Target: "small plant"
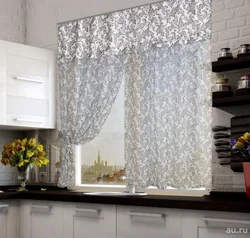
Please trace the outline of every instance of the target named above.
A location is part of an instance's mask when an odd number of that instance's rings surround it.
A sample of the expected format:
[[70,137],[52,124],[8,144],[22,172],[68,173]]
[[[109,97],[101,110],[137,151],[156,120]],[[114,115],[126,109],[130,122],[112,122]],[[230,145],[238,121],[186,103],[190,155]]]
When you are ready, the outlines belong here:
[[246,132],[246,133],[236,140],[237,139],[231,139],[230,143],[231,145],[232,150],[237,152],[242,155],[245,159],[250,160],[250,133],[248,132]]

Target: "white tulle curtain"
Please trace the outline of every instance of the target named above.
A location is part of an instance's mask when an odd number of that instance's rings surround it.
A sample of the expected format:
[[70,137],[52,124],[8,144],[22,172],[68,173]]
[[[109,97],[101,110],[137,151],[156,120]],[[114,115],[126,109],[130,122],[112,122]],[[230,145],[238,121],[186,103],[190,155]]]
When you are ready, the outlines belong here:
[[155,186],[163,190],[169,186],[180,188],[191,188],[204,187],[209,188],[211,184],[211,138],[210,133],[211,111],[211,83],[209,71],[209,46],[211,31],[211,0],[170,0],[90,18],[59,24],[58,29],[58,58],[61,104],[61,113],[62,129],[60,133],[63,144],[63,153],[62,174],[59,185],[67,186],[74,177],[74,159],[72,155],[72,146],[76,144],[85,144],[97,136],[111,109],[122,80],[125,79],[126,97],[125,109],[126,119],[125,154],[127,179],[139,187]]

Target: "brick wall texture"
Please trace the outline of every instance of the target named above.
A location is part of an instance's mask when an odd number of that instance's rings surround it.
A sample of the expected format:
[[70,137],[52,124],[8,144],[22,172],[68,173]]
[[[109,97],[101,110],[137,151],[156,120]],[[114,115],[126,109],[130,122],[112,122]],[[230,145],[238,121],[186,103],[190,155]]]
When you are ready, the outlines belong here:
[[[113,11],[132,7],[158,1],[156,0],[128,0],[124,1],[110,0],[94,0],[90,1],[84,0],[42,0],[0,0],[1,19],[0,23],[2,30],[0,33],[0,39],[18,42],[38,47],[56,50],[57,40],[57,32],[56,27],[57,23]],[[212,0],[212,60],[216,60],[220,48],[225,47],[232,47],[234,56],[237,56],[237,50],[241,43],[250,43],[250,0]],[[229,166],[220,166],[214,150],[213,151],[213,190],[226,191],[244,191],[244,184],[242,174],[233,173]],[[230,125],[230,120],[232,116],[243,114],[247,112],[246,107],[239,109],[232,109],[226,112],[219,109],[213,109],[213,125]],[[224,75],[230,79],[230,82],[234,87],[242,72],[234,72]],[[0,182],[1,180],[1,169],[0,171]],[[23,7],[26,6],[26,13]],[[2,169],[3,172],[9,172]]]

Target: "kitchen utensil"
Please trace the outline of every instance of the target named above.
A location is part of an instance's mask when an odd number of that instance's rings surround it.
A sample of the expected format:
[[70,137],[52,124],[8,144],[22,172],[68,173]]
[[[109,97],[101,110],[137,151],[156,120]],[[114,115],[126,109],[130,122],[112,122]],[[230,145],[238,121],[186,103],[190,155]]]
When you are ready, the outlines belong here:
[[218,56],[218,60],[230,59],[233,58],[230,48],[221,48],[221,49]]
[[221,152],[229,152],[232,150],[228,147],[216,147],[215,151],[218,153]]
[[230,130],[230,127],[220,126],[213,126],[212,129],[213,132],[225,131]]
[[230,138],[230,135],[222,133],[215,133],[214,135],[214,139],[219,139],[226,138]]
[[215,141],[214,145],[217,146],[224,146],[222,145],[229,146],[230,144],[230,142],[226,141],[218,140],[220,141]]
[[227,158],[231,158],[231,155],[218,155],[217,158],[220,159]]
[[250,44],[242,44],[241,46],[240,44],[240,49],[238,51],[238,55],[236,56],[240,57],[248,55],[250,55]]
[[227,165],[231,164],[231,159],[229,158],[223,158],[225,159],[221,159],[219,163],[221,164],[219,165]]

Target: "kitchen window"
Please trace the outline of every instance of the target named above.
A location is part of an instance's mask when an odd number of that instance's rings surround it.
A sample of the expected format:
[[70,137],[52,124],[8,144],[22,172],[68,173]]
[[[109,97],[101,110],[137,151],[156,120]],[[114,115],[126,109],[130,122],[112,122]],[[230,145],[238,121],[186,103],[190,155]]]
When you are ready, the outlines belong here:
[[93,186],[110,187],[124,187],[126,182],[124,156],[124,141],[125,137],[124,120],[124,81],[121,85],[115,101],[112,107],[111,111],[98,136],[90,142],[84,145],[76,147],[77,170],[76,183],[79,186],[85,186],[89,187]]

